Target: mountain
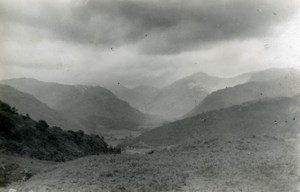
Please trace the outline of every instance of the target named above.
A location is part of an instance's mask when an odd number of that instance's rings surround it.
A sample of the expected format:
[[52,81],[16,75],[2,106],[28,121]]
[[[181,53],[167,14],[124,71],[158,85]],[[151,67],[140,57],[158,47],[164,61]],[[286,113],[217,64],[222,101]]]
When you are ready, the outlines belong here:
[[110,86],[109,89],[113,91],[118,97],[125,100],[132,106],[146,113],[150,114],[157,115],[165,119],[172,120],[176,119],[180,117],[189,111],[200,102],[209,93],[209,89],[216,86],[221,81],[219,78],[210,76],[204,73],[197,73],[175,82],[170,85],[164,87],[160,89],[154,87],[142,85],[131,89],[125,87],[121,85]]
[[70,131],[64,131],[58,127],[49,127],[46,121],[42,120],[38,121],[33,121],[30,117],[22,115],[16,112],[16,110],[0,100],[0,122],[1,126],[0,139],[0,154],[11,154],[31,157],[43,160],[64,161],[73,159],[84,156],[102,153],[114,152],[114,148],[108,148],[108,145],[104,142],[103,137],[95,135],[87,135],[80,131],[76,132]]
[[[190,110],[199,103],[208,95],[209,91],[204,85],[210,82],[212,85],[217,80],[212,77],[202,74],[198,74],[177,81],[172,84],[161,89],[157,95],[153,98],[148,107],[148,113],[152,114],[156,114],[161,116],[167,119],[177,119]],[[200,79],[204,82],[199,83]]]
[[[202,72],[199,72],[178,80],[171,84],[161,89],[159,92],[149,104],[146,112],[159,115],[172,120],[179,118],[192,110],[197,110],[204,101],[203,100],[210,94],[221,89],[225,89],[228,87],[233,87],[237,85],[255,81],[256,82],[266,81],[276,83],[283,87],[284,86],[288,93],[278,90],[281,94],[276,94],[274,89],[274,96],[291,96],[294,94],[288,94],[292,91],[288,91],[288,89],[293,89],[296,94],[298,93],[295,83],[299,84],[300,80],[299,70],[291,69],[272,68],[267,70],[255,72],[251,72],[228,78],[215,77]],[[241,102],[234,102],[235,97],[232,98],[232,102],[219,106],[221,107],[225,107],[244,102],[258,99],[256,95],[252,98],[247,95],[245,99],[241,98],[246,95],[244,94],[240,98]],[[267,92],[264,97],[273,96],[272,94],[268,95]],[[265,88],[261,88],[263,92]],[[212,102],[220,102],[217,100]],[[197,109],[194,108],[198,105]],[[254,90],[255,86],[253,86]]]
[[249,82],[232,87],[230,87],[216,91],[207,96],[202,102],[191,111],[183,117],[189,117],[208,111],[217,109],[224,108],[234,105],[238,105],[245,102],[251,101],[268,97],[278,97],[285,96],[289,97],[300,93],[300,72],[296,70],[286,69],[271,69],[267,70],[250,74]]
[[110,90],[119,98],[127,102],[133,107],[143,112],[147,113],[149,112],[148,107],[153,98],[158,94],[159,90],[158,88],[146,85],[137,86],[137,87],[131,89],[123,86],[121,85],[109,85],[108,88]]
[[300,132],[299,127],[300,119],[300,115],[299,111],[300,107],[300,96],[296,96],[292,98],[269,98],[233,106],[228,108],[206,112],[199,115],[181,120],[156,128],[144,133],[135,139],[133,143],[137,144],[142,143],[152,146],[161,146],[174,145],[195,140],[199,140],[203,142],[215,139],[226,139],[230,140],[235,139],[239,139],[253,137],[268,137],[280,140],[281,139],[295,139]]
[[15,88],[24,92],[29,93],[52,108],[58,111],[71,121],[84,127],[84,132],[98,134],[104,129],[113,129],[117,130],[122,129],[133,130],[143,126],[145,122],[149,121],[149,116],[133,108],[126,102],[117,98],[112,92],[104,88],[97,86],[87,86],[79,85],[77,86],[46,82],[39,81],[34,79],[26,78],[22,78],[18,79],[13,79],[2,81],[2,83],[7,84]]
[[248,81],[250,77],[249,74],[245,74],[231,78],[223,78],[212,76],[202,72],[199,72],[178,80],[160,89],[149,86],[139,86],[135,88],[131,89],[125,87],[121,85],[115,85],[107,87],[113,92],[121,99],[125,100],[132,106],[146,113],[151,114],[158,115],[165,119],[172,120],[180,118],[183,115],[190,111],[204,99],[211,92],[221,88],[225,88],[227,86],[232,86]]
[[172,84],[169,86],[187,86],[190,88],[196,87],[200,87],[204,89],[209,93],[219,89],[224,88],[227,86],[231,86],[239,84],[245,82],[249,80],[249,76],[248,74],[244,74],[229,78],[225,78],[213,76],[207,74],[202,72],[198,72],[191,75],[176,81]]
[[73,130],[77,130],[82,128],[80,125],[73,123],[65,118],[64,118],[62,114],[61,114],[55,110],[49,107],[44,103],[41,102],[31,95],[20,91],[10,86],[0,84],[0,98],[1,100],[18,109],[18,111],[22,114],[30,114],[31,118],[35,120],[39,120],[43,119],[49,122],[50,125],[63,127],[65,129]]
[[289,83],[294,83],[295,81],[299,81],[300,77],[300,72],[298,69],[292,68],[270,68],[272,69],[268,69],[261,71],[250,73],[250,77],[248,81],[292,81]]

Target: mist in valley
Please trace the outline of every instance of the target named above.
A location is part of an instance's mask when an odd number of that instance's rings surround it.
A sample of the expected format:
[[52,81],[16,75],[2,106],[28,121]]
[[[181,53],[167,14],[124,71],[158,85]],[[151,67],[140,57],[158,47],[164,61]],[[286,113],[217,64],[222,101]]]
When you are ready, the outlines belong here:
[[105,0],[55,0],[49,1],[27,0],[2,0],[0,4],[0,138],[0,192],[119,192],[123,191],[134,192],[180,192],[253,192],[300,192],[300,42],[300,0],[281,1],[277,0],[246,1],[236,0],[211,1],[207,0],[174,1],[148,0],[111,1]]

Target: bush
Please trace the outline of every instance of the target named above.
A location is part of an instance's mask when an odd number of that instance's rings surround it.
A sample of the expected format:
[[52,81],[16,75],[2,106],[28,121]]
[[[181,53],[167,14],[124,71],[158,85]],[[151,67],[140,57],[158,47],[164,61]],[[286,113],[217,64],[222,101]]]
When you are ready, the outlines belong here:
[[121,148],[117,147],[115,147],[109,146],[108,149],[108,153],[120,154],[121,152]]
[[83,137],[85,133],[83,132],[85,131],[79,130],[75,133],[78,133],[76,134],[80,136],[78,137]]
[[8,104],[4,103],[1,101],[0,102],[0,110],[7,113],[13,114],[13,110],[12,109]]
[[49,127],[49,126],[46,121],[42,120],[41,120],[37,122],[36,127],[39,131],[44,131],[48,129]]
[[18,132],[22,137],[22,138],[26,140],[27,139],[29,139],[36,135],[36,131],[29,126],[23,126],[22,129],[19,129]]
[[52,127],[52,130],[56,132],[63,132],[62,128],[58,127],[59,126],[56,126]]
[[12,131],[15,127],[15,123],[14,121],[9,114],[5,113],[0,111],[0,120],[1,130],[0,134],[1,134],[6,137],[6,136],[10,136],[12,132]]
[[14,107],[12,107],[12,113],[14,114],[18,114],[18,112],[16,108]]

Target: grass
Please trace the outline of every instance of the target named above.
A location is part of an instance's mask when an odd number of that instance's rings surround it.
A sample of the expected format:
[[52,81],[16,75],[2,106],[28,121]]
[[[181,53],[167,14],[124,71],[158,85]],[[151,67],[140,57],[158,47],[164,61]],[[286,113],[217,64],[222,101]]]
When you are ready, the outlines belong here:
[[64,191],[68,192],[79,191],[109,191],[113,192],[152,191],[246,191],[270,191],[274,192],[291,191],[296,191],[300,180],[299,164],[296,143],[291,143],[280,140],[271,139],[267,137],[255,137],[228,141],[216,139],[205,142],[198,141],[187,143],[183,145],[167,149],[156,150],[153,154],[142,155],[138,154],[132,155],[128,154],[91,156],[56,165],[49,166],[48,171],[44,171],[34,176],[29,180],[14,186],[20,191]]

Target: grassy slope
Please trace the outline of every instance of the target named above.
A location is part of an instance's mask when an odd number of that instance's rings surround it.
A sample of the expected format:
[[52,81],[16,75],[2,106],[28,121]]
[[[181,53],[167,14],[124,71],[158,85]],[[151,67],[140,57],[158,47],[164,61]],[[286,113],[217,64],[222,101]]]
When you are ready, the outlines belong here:
[[8,186],[22,192],[31,190],[40,192],[49,191],[63,191],[67,192],[80,191],[181,191],[268,191],[272,192],[291,191],[295,191],[300,179],[299,170],[299,164],[297,142],[289,142],[268,137],[257,137],[255,138],[245,138],[229,140],[213,140],[205,142],[195,142],[183,145],[167,150],[156,151],[151,155],[131,155],[125,154],[92,156],[83,158],[58,165],[51,165],[44,171],[25,182]]

